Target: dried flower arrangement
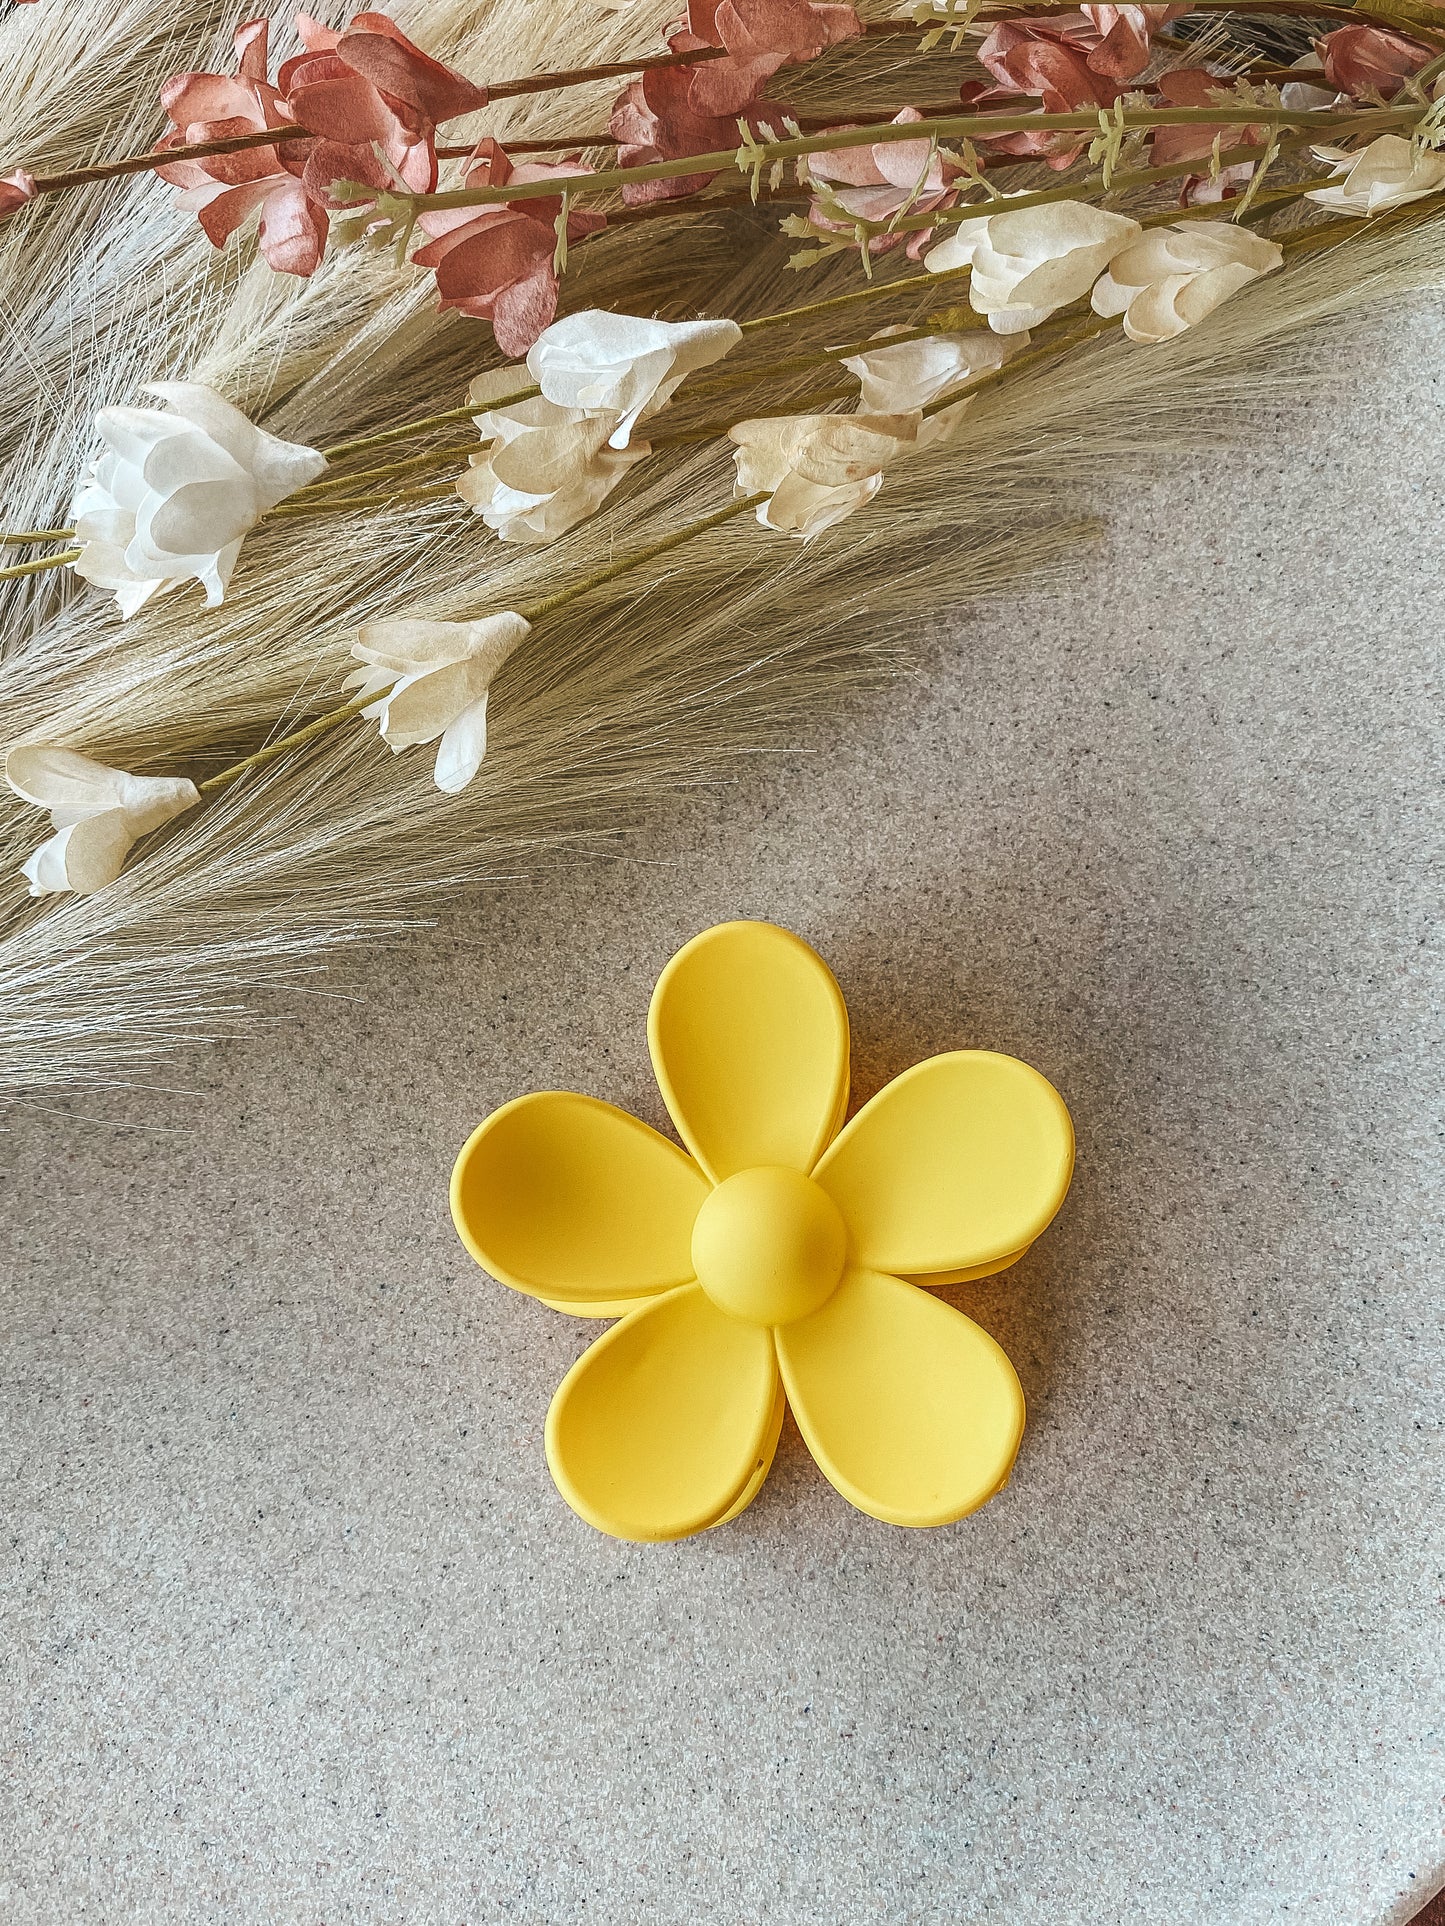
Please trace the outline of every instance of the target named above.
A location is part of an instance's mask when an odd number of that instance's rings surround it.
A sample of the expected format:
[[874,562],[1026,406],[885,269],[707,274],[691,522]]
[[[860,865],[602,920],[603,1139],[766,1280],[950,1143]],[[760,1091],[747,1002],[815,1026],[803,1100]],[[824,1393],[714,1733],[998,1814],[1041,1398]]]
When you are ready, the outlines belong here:
[[117,1076],[153,1053],[243,1023],[248,991],[414,920],[434,893],[605,832],[621,810],[767,735],[846,676],[873,671],[921,612],[1051,563],[1084,531],[1059,503],[1070,480],[1125,470],[1236,399],[1261,350],[1392,293],[1440,284],[1445,159],[1445,11],[1419,0],[1067,6],[1060,0],[925,0],[903,17],[825,0],[697,0],[665,27],[642,0],[589,0],[555,18],[516,0],[432,0],[406,15],[237,23],[199,0],[16,0],[0,23],[0,275],[11,345],[0,419],[6,477],[0,624],[7,785],[0,823],[0,1087],[19,1092]]

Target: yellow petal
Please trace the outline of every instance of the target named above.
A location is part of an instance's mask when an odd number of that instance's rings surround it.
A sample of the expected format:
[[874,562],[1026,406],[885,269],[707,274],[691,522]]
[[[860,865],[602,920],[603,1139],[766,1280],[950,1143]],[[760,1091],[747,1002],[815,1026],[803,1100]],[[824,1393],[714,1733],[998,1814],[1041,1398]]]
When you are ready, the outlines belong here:
[[904,1275],[972,1271],[1021,1254],[1053,1218],[1067,1190],[1073,1163],[1073,1131],[1063,1100],[1043,1076],[1017,1059],[989,1052],[969,1051],[936,1056],[906,1071],[864,1106],[827,1150],[813,1175],[834,1199],[850,1230],[852,1261],[866,1267]]
[[718,1312],[697,1285],[689,1285],[647,1304],[596,1340],[566,1375],[551,1404],[546,1425],[546,1453],[553,1476],[564,1498],[586,1522],[615,1537],[639,1542],[683,1538],[733,1515],[759,1487],[771,1458],[780,1420],[776,1361],[769,1332]]
[[591,1300],[598,1310],[619,1300],[652,1296],[693,1277],[690,1245],[693,1222],[710,1186],[681,1150],[637,1119],[596,1099],[573,1093],[551,1092],[523,1097],[497,1110],[474,1132],[456,1162],[451,1185],[452,1214],[461,1239],[477,1261],[504,1284],[544,1299]]
[[733,922],[710,929],[688,943],[666,966],[654,992],[649,1014],[649,1044],[659,1087],[680,1135],[703,1169],[717,1181],[756,1165],[781,1165],[806,1172],[811,1169],[845,1113],[848,1082],[848,1022],[841,992],[827,967],[810,947],[788,931],[763,922]]
[[601,1321],[611,1321],[624,1317],[653,1300],[648,1296],[605,1300],[598,1300],[544,1296],[538,1300],[549,1308],[567,1315]]
[[898,1278],[862,1270],[851,1272],[824,1308],[774,1333],[784,1384],[799,1428],[822,1472],[860,1510],[891,1524],[922,1527],[949,1523],[976,1509],[1005,1484],[1023,1431],[1025,1400],[1007,1355],[986,1332],[950,1306]]

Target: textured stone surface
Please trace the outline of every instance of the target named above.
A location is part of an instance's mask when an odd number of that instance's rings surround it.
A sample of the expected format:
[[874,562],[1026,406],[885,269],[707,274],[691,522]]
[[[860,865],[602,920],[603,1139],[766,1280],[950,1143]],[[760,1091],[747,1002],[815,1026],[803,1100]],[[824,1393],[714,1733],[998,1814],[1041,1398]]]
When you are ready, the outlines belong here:
[[[1439,470],[1441,317],[1422,307],[1396,314],[1307,417],[1260,417],[1246,449],[1114,494],[1112,539],[1067,588],[941,623],[914,677],[832,714],[799,750],[685,802],[619,854],[476,899],[407,951],[353,963],[267,1035],[163,1067],[148,1087],[11,1115],[3,1221],[4,1801],[0,1910],[7,1922],[177,1922],[853,1926],[1383,1926],[1410,1916],[1444,1877],[1439,1266],[1439,620],[1445,565]],[[930,1050],[984,1044],[1028,1057],[1065,1091],[1080,1131],[1079,1176],[1061,1220],[1015,1272],[954,1294],[1014,1355],[1032,1422],[1010,1490],[961,1527],[908,1535],[850,1512],[786,1431],[773,1478],[742,1521],[678,1548],[629,1548],[592,1535],[555,1497],[540,1452],[545,1403],[587,1330],[491,1286],[465,1259],[447,1223],[444,1183],[457,1145],[490,1105],[535,1086],[580,1086],[660,1119],[642,1035],[650,983],[682,939],[734,914],[786,921],[833,962],[853,1010],[857,1097]]]

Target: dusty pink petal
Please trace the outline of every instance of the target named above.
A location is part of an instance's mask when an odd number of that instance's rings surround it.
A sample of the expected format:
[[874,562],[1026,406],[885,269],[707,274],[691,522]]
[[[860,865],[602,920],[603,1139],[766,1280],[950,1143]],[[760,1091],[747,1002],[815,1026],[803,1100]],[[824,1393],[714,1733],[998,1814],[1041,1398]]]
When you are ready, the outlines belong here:
[[[1256,144],[1263,138],[1264,128],[1258,125],[1239,126],[1222,123],[1158,128],[1152,136],[1150,151],[1152,165],[1168,165],[1184,161],[1209,159],[1217,135],[1222,149]],[[1166,106],[1201,107],[1212,104],[1212,96],[1228,90],[1228,81],[1201,68],[1183,68],[1162,75],[1158,84],[1159,96]]]
[[730,55],[745,61],[763,55],[776,56],[779,64],[793,64],[816,58],[829,44],[861,34],[861,24],[850,6],[814,6],[810,0],[722,0],[715,13],[716,28]]
[[[849,187],[880,187],[888,184],[877,163],[875,143],[865,139],[864,144],[819,152],[809,156],[809,170],[815,177]],[[859,129],[866,137],[867,129]]]
[[412,256],[422,267],[434,267],[444,305],[457,305],[463,301],[491,301],[510,284],[533,276],[542,262],[550,263],[555,246],[541,226],[516,215],[483,225],[470,235],[448,238],[440,249],[440,259],[432,260],[432,246],[425,247]]
[[[352,145],[326,140],[309,143],[302,178],[306,192],[322,206],[336,211],[353,204],[339,200],[334,193],[337,182],[350,181],[382,192],[394,186],[394,176],[370,144]],[[388,144],[387,158],[408,187],[417,192],[430,192],[436,183],[436,162],[428,142],[407,146],[394,142]]]
[[4,218],[26,204],[35,197],[35,177],[27,170],[20,168],[0,180],[0,219]]
[[466,229],[439,237],[412,255],[416,264],[434,269],[442,308],[454,307],[477,318],[491,318],[498,344],[507,355],[523,354],[556,314],[557,284],[552,265],[555,240],[550,228],[507,209],[490,210]]
[[[227,185],[238,185],[271,177],[279,170],[278,151],[272,147],[257,147],[231,153],[203,157],[197,164],[209,177]],[[225,139],[257,131],[257,122],[239,117],[234,119],[210,121],[185,127],[175,139],[177,144]]]
[[1098,31],[1099,41],[1087,54],[1088,64],[1093,71],[1120,81],[1131,80],[1143,72],[1151,57],[1151,39],[1164,25],[1189,11],[1186,5],[1086,5],[1081,10]]
[[[879,172],[886,181],[906,194],[916,191],[921,185],[929,189],[940,187],[942,183],[938,157],[925,139],[915,142],[881,142],[874,148],[874,160]],[[900,115],[895,118],[895,124],[905,118]]]
[[532,276],[501,291],[493,305],[491,318],[495,340],[502,353],[510,358],[523,358],[556,316],[558,284],[550,259]]
[[240,24],[234,35],[234,44],[238,58],[237,67],[238,76],[263,85],[267,84],[268,44],[269,20],[265,17],[257,17]]
[[314,273],[323,255],[329,225],[327,213],[307,195],[301,182],[288,176],[270,189],[264,200],[258,234],[259,252],[274,271],[307,277]]
[[254,210],[263,203],[269,190],[268,182],[264,180],[230,187],[217,183],[203,204],[196,206],[197,217],[208,239],[218,248],[246,221]]
[[476,145],[463,164],[463,178],[468,186],[503,186],[512,178],[514,170],[512,162],[502,146],[493,137],[484,137]]
[[346,145],[377,143],[387,147],[395,140],[399,123],[397,115],[376,89],[358,76],[345,71],[339,76],[319,79],[293,87],[287,101],[300,122],[323,139]]
[[316,82],[322,79],[338,77],[348,72],[332,51],[320,49],[305,52],[283,63],[278,72],[276,85],[279,92],[288,97],[295,87]]
[[1223,167],[1214,179],[1207,173],[1190,174],[1184,178],[1179,197],[1179,205],[1215,204],[1235,198],[1243,191],[1255,172],[1255,162],[1242,162]]
[[1392,99],[1406,79],[1433,58],[1430,49],[1402,34],[1382,28],[1362,26],[1345,26],[1320,38],[1315,44],[1329,85],[1354,97],[1373,92]]
[[[1015,132],[997,135],[973,135],[972,140],[990,154],[1037,158],[1055,170],[1069,167],[1088,144],[1088,136],[1064,132],[1041,130]],[[1017,108],[1018,96],[1011,89],[982,87],[979,83],[967,82],[960,89],[960,100],[971,109],[989,108],[1005,103],[1012,108]]]
[[710,61],[690,70],[688,91],[689,105],[699,116],[736,116],[752,103],[777,70],[785,63],[766,53],[745,61],[731,57]]
[[379,91],[410,106],[434,124],[472,112],[487,105],[487,91],[417,47],[383,14],[368,12],[357,15],[338,41],[336,50],[341,60]]
[[[608,129],[619,142],[619,164],[624,167],[685,158],[693,154],[736,150],[739,141],[735,119],[698,114],[688,96],[691,75],[688,69],[655,69],[625,88],[614,106]],[[628,185],[623,190],[624,201],[630,205],[684,197],[707,186],[715,176],[715,170],[676,178]]]
[[1106,76],[1094,73],[1082,53],[1038,28],[1005,22],[994,28],[980,47],[978,59],[1002,87],[1010,91],[1042,96],[1044,112],[1071,112],[1087,107],[1111,105],[1122,88]]
[[243,118],[252,126],[266,124],[259,113],[255,89],[233,77],[201,73],[185,73],[173,76],[163,84],[160,96],[161,106],[178,129],[197,122]]

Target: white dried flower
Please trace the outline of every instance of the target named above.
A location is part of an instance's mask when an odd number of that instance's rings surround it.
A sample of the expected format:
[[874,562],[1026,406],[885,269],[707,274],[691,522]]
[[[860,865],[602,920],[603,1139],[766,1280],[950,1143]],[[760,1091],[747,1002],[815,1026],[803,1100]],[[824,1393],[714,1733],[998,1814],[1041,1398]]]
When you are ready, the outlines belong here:
[[1095,279],[1141,230],[1138,221],[1080,202],[1062,202],[998,213],[964,222],[925,256],[925,267],[936,273],[972,265],[969,296],[974,311],[987,315],[991,329],[1002,334],[1020,333],[1040,324],[1057,309],[1087,294]]
[[221,603],[244,537],[266,511],[327,470],[326,460],[317,450],[279,439],[257,428],[242,412],[199,383],[165,382],[148,386],[171,410],[112,406],[98,411],[95,426],[106,447],[82,477],[72,504],[72,518],[83,552],[73,566],[84,579],[113,592],[126,618],[164,586],[193,578],[205,587],[209,606]]
[[1011,353],[1028,343],[1029,335],[1001,336],[981,330],[959,333],[933,334],[918,340],[888,343],[888,334],[907,331],[896,327],[873,336],[879,344],[842,359],[842,364],[860,377],[862,410],[871,413],[900,413],[920,409],[974,379],[1001,366]]
[[1280,89],[1280,104],[1287,110],[1293,112],[1331,106],[1349,97],[1332,87],[1318,85],[1315,81],[1324,79],[1324,68],[1318,53],[1312,49],[1291,62],[1291,69],[1306,77],[1298,81],[1286,82]]
[[972,397],[965,398],[925,420],[917,410],[890,414],[814,415],[751,419],[728,429],[735,444],[736,494],[742,496],[765,493],[770,497],[756,509],[759,523],[808,541],[849,516],[879,492],[885,468],[899,459],[949,438]]
[[1131,340],[1154,343],[1166,340],[1196,324],[1238,289],[1281,266],[1284,252],[1277,244],[1229,222],[1191,221],[1148,230],[1120,252],[1092,290],[1092,308],[1102,316],[1124,315],[1124,331]]
[[461,791],[477,773],[486,753],[488,693],[497,672],[530,631],[530,624],[516,612],[504,612],[471,622],[400,620],[376,622],[362,627],[351,654],[367,666],[349,677],[346,686],[380,698],[360,713],[379,722],[381,734],[395,752],[440,738],[433,776],[439,789],[449,794]]
[[721,358],[743,339],[741,327],[729,318],[675,323],[596,310],[582,310],[554,322],[544,330],[526,356],[527,367],[548,401],[592,415],[614,416],[607,440],[612,448],[625,449],[637,420],[663,407],[688,374]]
[[621,450],[608,445],[617,417],[559,405],[540,396],[500,409],[486,409],[486,401],[515,390],[516,373],[501,368],[477,378],[468,390],[470,400],[484,407],[474,420],[488,448],[472,456],[468,472],[456,483],[458,493],[502,540],[531,545],[553,542],[595,512],[633,466],[652,452],[648,443],[638,441]]
[[62,892],[89,894],[118,878],[133,842],[200,802],[199,792],[189,779],[132,775],[55,744],[34,742],[17,745],[7,755],[4,774],[9,787],[24,800],[49,811],[56,832],[21,866],[33,897]]
[[1340,184],[1313,190],[1305,198],[1344,214],[1363,217],[1379,214],[1439,192],[1445,185],[1445,153],[1417,149],[1402,136],[1386,133],[1361,150],[1352,152],[1330,147],[1313,148],[1314,157],[1331,163]]

